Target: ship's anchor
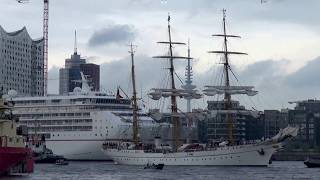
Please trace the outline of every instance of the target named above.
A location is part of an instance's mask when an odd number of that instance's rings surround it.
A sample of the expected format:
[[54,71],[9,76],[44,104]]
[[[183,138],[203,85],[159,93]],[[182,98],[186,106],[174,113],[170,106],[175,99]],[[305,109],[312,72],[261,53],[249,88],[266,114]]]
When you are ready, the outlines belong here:
[[260,151],[259,150],[257,151],[260,155],[264,155],[265,153],[262,147]]

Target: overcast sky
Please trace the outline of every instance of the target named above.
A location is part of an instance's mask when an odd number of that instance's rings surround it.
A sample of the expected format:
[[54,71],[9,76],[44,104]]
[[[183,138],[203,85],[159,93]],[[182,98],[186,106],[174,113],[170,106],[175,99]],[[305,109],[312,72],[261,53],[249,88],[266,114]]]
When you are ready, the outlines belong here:
[[[255,85],[260,94],[252,99],[241,97],[236,98],[249,108],[268,109],[289,107],[288,101],[292,101],[320,97],[320,74],[318,69],[320,65],[319,50],[320,45],[319,0],[269,0],[261,5],[260,0],[123,0],[50,0],[49,31],[49,89],[51,93],[58,92],[58,69],[64,65],[64,59],[69,57],[73,51],[74,37],[74,30],[77,29],[78,39],[78,52],[90,62],[101,64],[101,87],[113,91],[118,84],[126,89],[129,85],[129,67],[130,63],[127,44],[131,41],[138,45],[136,56],[139,87],[144,95],[147,89],[154,86],[159,86],[164,74],[166,64],[153,59],[150,57],[165,53],[166,49],[154,42],[166,40],[167,35],[166,22],[168,13],[170,12],[173,36],[173,40],[186,42],[190,38],[192,55],[195,59],[193,65],[195,83],[202,89],[204,85],[216,83],[220,71],[218,67],[219,57],[207,53],[208,50],[218,50],[222,48],[221,40],[211,38],[211,34],[222,32],[222,8],[227,9],[227,31],[232,34],[241,35],[242,39],[230,40],[230,46],[232,50],[248,52],[249,56],[239,57],[231,57],[232,67],[240,82],[232,82],[243,85]],[[42,36],[42,0],[30,0],[29,3],[19,4],[14,0],[0,0],[0,25],[8,32],[20,29],[25,25],[32,38],[38,38]],[[183,78],[184,62],[177,62],[177,73]],[[181,55],[186,53],[186,47],[174,48]],[[204,106],[206,99],[193,105],[197,106]]]

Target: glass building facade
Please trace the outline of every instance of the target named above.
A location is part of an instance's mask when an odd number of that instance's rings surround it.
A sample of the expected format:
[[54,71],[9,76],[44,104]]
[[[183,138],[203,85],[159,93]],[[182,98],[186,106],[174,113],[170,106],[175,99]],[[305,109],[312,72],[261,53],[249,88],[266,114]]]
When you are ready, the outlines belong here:
[[81,72],[84,74],[89,81],[89,86],[93,88],[91,89],[94,91],[99,91],[100,83],[100,66],[95,64],[90,63],[86,63],[86,60],[80,57],[80,55],[75,52],[71,56],[71,58],[65,60],[65,67],[60,69],[59,74],[59,94],[66,94],[73,91],[75,87],[81,87]]

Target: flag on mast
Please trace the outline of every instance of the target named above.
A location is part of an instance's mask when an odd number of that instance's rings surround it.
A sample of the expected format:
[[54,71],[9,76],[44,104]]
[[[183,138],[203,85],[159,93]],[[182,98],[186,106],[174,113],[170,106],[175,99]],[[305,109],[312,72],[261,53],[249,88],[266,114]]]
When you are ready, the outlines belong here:
[[116,99],[119,100],[123,98],[120,94],[120,91],[118,86],[117,89]]

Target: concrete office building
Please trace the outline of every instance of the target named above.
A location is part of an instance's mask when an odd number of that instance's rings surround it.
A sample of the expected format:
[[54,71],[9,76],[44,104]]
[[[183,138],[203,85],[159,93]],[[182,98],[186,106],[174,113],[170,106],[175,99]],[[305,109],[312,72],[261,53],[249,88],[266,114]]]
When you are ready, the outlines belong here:
[[299,131],[298,135],[296,139],[302,143],[305,144],[309,145],[310,147],[315,146],[320,146],[320,100],[309,99],[309,100],[300,101],[296,102],[296,106],[293,110],[289,110],[289,116],[288,120],[290,125],[296,126],[299,127]]
[[67,94],[68,92],[72,92],[75,87],[77,87],[81,86],[81,83],[77,81],[81,79],[80,70],[80,64],[82,64],[86,63],[86,60],[80,57],[75,51],[73,55],[71,55],[71,58],[65,60],[65,68],[61,68],[59,71],[59,93],[62,94]]
[[25,27],[20,30],[13,32],[7,32],[0,26],[0,90],[3,94],[8,92],[9,90],[13,90],[17,91],[19,96],[42,96],[44,93],[44,75],[43,66],[44,62],[43,53],[43,38],[36,40],[32,39],[28,33]]
[[[232,120],[233,124],[233,132],[234,140],[238,142],[244,140],[251,140],[261,138],[263,135],[263,127],[262,122],[260,118],[260,113],[257,111],[253,111],[247,110],[244,106],[240,105],[239,101],[232,101],[232,110],[225,110],[225,101],[208,101],[208,116],[206,128],[207,128],[207,139],[210,141],[214,141],[222,139],[227,140],[228,138],[228,123],[226,119],[226,114],[231,113]],[[201,135],[204,136],[206,135]]]
[[265,127],[264,125],[264,130],[265,132],[264,137],[269,138],[270,138],[276,135],[280,130],[281,129],[283,129],[288,126],[288,115],[289,109],[282,109],[281,111],[277,110],[264,110],[264,112],[263,116]]

